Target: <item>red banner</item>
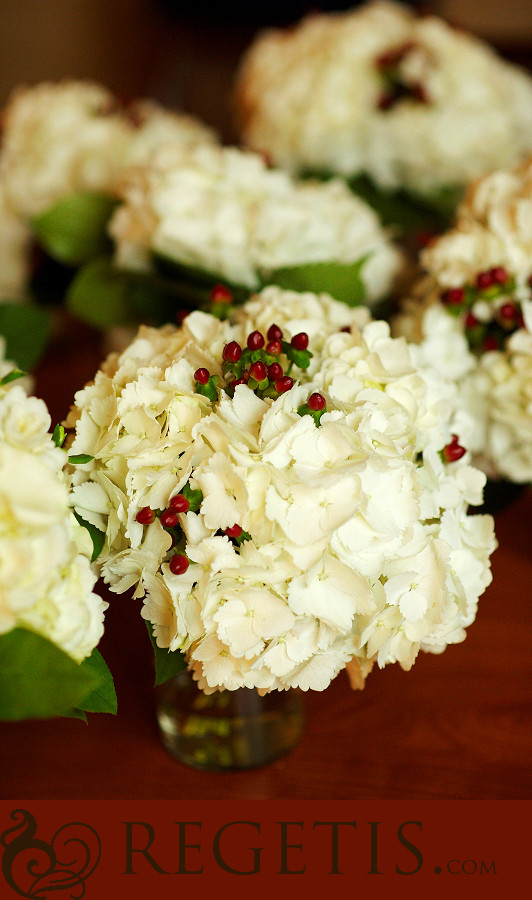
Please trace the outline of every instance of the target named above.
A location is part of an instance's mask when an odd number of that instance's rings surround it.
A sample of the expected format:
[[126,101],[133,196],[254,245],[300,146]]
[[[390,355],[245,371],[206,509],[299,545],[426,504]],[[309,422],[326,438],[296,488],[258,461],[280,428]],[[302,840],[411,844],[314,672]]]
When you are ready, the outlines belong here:
[[271,895],[272,889],[283,897],[301,889],[350,891],[396,889],[400,886],[431,891],[431,896],[469,895],[474,886],[486,895],[521,884],[528,875],[528,817],[531,804],[521,801],[428,801],[346,802],[278,801],[197,803],[176,801],[17,801],[0,803],[1,897],[56,898],[114,899],[118,896],[142,899],[193,891],[193,897],[217,897],[234,887],[252,890],[254,899]]

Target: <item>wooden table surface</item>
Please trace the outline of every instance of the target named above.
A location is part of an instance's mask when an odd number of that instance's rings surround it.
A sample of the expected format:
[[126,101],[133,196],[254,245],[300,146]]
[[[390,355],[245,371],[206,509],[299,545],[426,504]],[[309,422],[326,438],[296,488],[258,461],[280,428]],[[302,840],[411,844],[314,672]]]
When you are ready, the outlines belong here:
[[[288,756],[261,769],[213,774],[193,770],[175,761],[161,745],[155,720],[151,645],[139,613],[140,603],[125,596],[107,594],[106,632],[100,648],[114,675],[119,702],[119,716],[91,715],[88,724],[69,719],[0,723],[0,798],[15,799],[204,800],[363,800],[445,799],[456,800],[532,799],[532,492],[527,488],[511,506],[495,516],[499,548],[492,558],[493,582],[482,597],[476,620],[463,643],[449,647],[440,657],[421,653],[411,672],[404,672],[396,665],[372,672],[363,692],[352,692],[342,672],[325,692],[305,694],[306,726],[302,740]],[[101,354],[97,336],[70,322],[69,340],[59,337],[37,372],[36,391],[48,404],[55,422],[64,416],[76,390],[95,373]]]

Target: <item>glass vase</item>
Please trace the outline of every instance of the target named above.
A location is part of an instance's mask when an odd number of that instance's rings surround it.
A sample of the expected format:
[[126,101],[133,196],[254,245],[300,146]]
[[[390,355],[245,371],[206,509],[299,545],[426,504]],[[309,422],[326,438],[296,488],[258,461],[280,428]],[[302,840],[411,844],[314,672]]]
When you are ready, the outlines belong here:
[[201,769],[214,770],[243,769],[257,767],[278,759],[293,748],[301,735],[304,725],[304,704],[300,690],[275,691],[261,697],[255,689],[243,688],[205,694],[199,689],[190,672],[185,670],[157,688],[156,706],[157,718],[163,744],[172,755],[185,764]]

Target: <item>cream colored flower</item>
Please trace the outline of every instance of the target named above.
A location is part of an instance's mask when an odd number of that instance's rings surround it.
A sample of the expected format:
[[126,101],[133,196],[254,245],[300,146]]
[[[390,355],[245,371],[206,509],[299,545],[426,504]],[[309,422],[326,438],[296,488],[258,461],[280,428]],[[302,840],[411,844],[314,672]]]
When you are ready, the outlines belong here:
[[514,164],[532,151],[532,80],[523,70],[502,60],[486,43],[452,28],[436,16],[418,17],[414,11],[398,3],[376,0],[350,11],[308,15],[292,30],[270,29],[259,34],[243,58],[236,88],[244,141],[253,149],[267,153],[273,161],[295,173],[305,169],[322,170],[346,176],[367,173],[382,188],[406,188],[416,193],[431,194],[446,186],[459,186],[497,167]]
[[117,262],[127,267],[136,253],[140,265],[153,251],[183,265],[195,267],[236,284],[256,289],[277,269],[306,263],[325,262],[353,263],[367,256],[361,274],[369,300],[377,299],[387,292],[401,265],[400,256],[381,228],[377,216],[367,204],[352,195],[341,181],[325,183],[297,183],[286,173],[269,169],[258,154],[205,143],[187,152],[169,144],[153,155],[145,166],[133,168],[123,182],[123,202],[111,219],[110,230],[115,241]]
[[[436,652],[462,638],[474,618],[478,599],[489,580],[489,557],[495,545],[491,520],[467,515],[469,504],[480,502],[485,476],[471,467],[469,453],[452,462],[445,457],[461,415],[452,387],[415,354],[418,349],[392,337],[386,323],[367,321],[360,329],[354,324],[359,314],[326,296],[301,295],[270,286],[223,322],[192,312],[181,328],[143,329],[122,356],[110,358],[92,384],[78,394],[70,422],[77,429],[73,447],[96,457],[72,472],[72,500],[79,515],[97,523],[106,536],[100,568],[112,591],[144,596],[143,617],[153,625],[158,647],[182,651],[202,691],[249,687],[265,692],[296,687],[321,691],[350,662],[358,688],[374,661],[411,667],[420,649]],[[233,387],[221,362],[225,345],[234,341],[245,347],[248,333],[282,321],[288,339],[300,325],[305,300],[315,313],[309,330],[316,335],[316,355],[286,391],[255,389],[253,380]],[[218,384],[210,398],[201,393],[203,374],[191,391],[191,360],[209,361]],[[319,391],[325,407],[318,422],[305,411],[307,400]],[[168,412],[183,403],[188,414],[173,419]]]
[[48,431],[49,414],[43,401],[28,396],[15,381],[0,388],[0,632],[5,633],[17,627],[28,628],[46,637],[79,662],[91,653],[103,633],[103,614],[107,605],[92,590],[96,580],[86,557],[80,553],[76,533],[78,529],[69,509],[67,488],[61,477],[67,454],[55,446]]
[[429,362],[446,378],[453,381],[469,423],[461,431],[480,466],[494,479],[502,478],[519,483],[531,482],[532,475],[532,159],[525,164],[506,170],[495,171],[472,185],[465,200],[459,207],[456,224],[421,253],[421,260],[426,272],[394,323],[394,334],[402,333],[419,344],[414,356],[420,363]]

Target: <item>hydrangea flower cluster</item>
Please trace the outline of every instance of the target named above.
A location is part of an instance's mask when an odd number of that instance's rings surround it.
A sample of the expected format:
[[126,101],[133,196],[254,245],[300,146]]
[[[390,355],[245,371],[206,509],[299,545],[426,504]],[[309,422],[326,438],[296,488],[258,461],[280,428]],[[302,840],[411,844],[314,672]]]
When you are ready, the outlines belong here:
[[123,192],[124,202],[116,211],[110,225],[110,231],[117,244],[116,258],[119,265],[137,268],[148,266],[150,253],[157,253],[182,265],[196,268],[234,284],[256,290],[277,269],[308,263],[333,262],[351,264],[368,257],[360,271],[368,300],[380,298],[387,293],[401,266],[401,258],[370,207],[352,194],[340,180],[323,183],[297,183],[287,173],[268,168],[261,155],[232,148],[203,144],[187,152],[168,146],[153,155],[147,165],[132,170],[124,180]]
[[419,17],[411,9],[387,0],[378,0],[344,13],[310,15],[292,30],[271,29],[259,35],[242,61],[236,89],[244,142],[253,149],[268,153],[272,161],[296,173],[302,170],[323,170],[349,177],[364,172],[382,189],[406,189],[416,194],[431,195],[446,187],[457,188],[495,168],[512,165],[532,152],[532,80],[523,70],[502,60],[488,45],[432,16]]
[[123,110],[107,88],[88,81],[63,81],[56,83],[40,83],[32,87],[19,87],[14,91],[2,113],[2,136],[0,150],[0,258],[3,264],[0,279],[0,302],[21,300],[26,290],[31,273],[32,220],[64,198],[80,193],[101,193],[115,197],[119,179],[127,166],[145,161],[156,146],[168,142],[187,148],[203,141],[215,143],[216,137],[213,131],[192,117],[173,113],[148,100],[139,100]]
[[92,653],[103,632],[103,615],[107,605],[92,590],[96,580],[86,553],[86,530],[77,525],[69,506],[68,491],[61,474],[68,456],[56,446],[49,432],[50,417],[44,401],[26,394],[24,388],[7,373],[0,383],[0,633],[6,633],[19,626],[37,632],[58,646],[79,663]]
[[[151,623],[159,647],[183,652],[202,691],[255,687],[261,692],[294,688],[321,690],[346,666],[354,687],[361,688],[373,662],[411,667],[420,649],[436,652],[465,638],[465,628],[474,620],[479,596],[491,580],[489,557],[495,546],[492,517],[467,515],[468,504],[480,504],[485,475],[471,467],[462,441],[463,417],[453,400],[453,389],[432,368],[416,366],[406,341],[391,338],[387,323],[370,320],[366,310],[350,309],[326,295],[299,294],[269,286],[225,322],[197,310],[186,317],[181,327],[143,328],[122,355],[111,355],[91,383],[78,393],[67,426],[75,429],[71,451],[94,457],[72,473],[71,501],[78,515],[106,534],[99,569],[113,591],[144,597],[143,617]],[[300,329],[305,317],[313,321],[309,333]]]
[[168,112],[153,101],[141,100],[122,110],[115,97],[103,86],[87,81],[63,81],[56,83],[43,82],[28,88],[20,87],[15,90],[3,112],[0,172],[7,203],[13,212],[26,219],[36,216],[65,195],[82,191],[100,191],[114,193],[125,165],[145,160],[156,146],[167,141],[187,146],[204,141],[215,141],[215,136],[211,129],[191,117]]
[[491,476],[518,482],[532,481],[532,430],[530,421],[532,386],[529,357],[532,323],[532,160],[523,165],[507,171],[499,170],[485,177],[472,186],[465,201],[460,205],[455,226],[424,250],[420,258],[426,274],[408,299],[394,326],[395,332],[420,343],[421,351],[440,372],[457,383],[461,396],[475,423],[468,445],[479,457],[479,462]]

